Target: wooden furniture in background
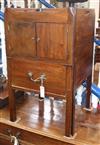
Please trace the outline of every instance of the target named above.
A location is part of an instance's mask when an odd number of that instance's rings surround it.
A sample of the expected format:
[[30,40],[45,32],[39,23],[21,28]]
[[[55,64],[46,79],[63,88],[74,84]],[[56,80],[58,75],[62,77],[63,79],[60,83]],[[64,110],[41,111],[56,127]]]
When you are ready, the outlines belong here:
[[[98,45],[96,45],[95,48],[95,52],[94,63],[95,67],[94,72],[94,77],[93,75],[94,79],[93,78],[94,84],[95,82],[98,86],[99,80],[99,69],[100,65],[99,67],[100,59],[100,46]],[[99,1],[99,13],[98,24],[98,28],[96,28],[96,36],[95,36],[99,41],[100,39],[100,0]]]
[[10,114],[10,121],[16,121],[16,103],[14,93],[15,89],[19,90],[39,92],[41,81],[38,82],[37,79],[42,77],[44,84],[47,96],[59,97],[66,100],[65,126],[65,135],[69,137],[75,134],[74,126],[75,124],[75,92],[78,86],[80,86],[83,81],[87,79],[87,100],[86,107],[89,108],[90,106],[90,93],[91,81],[92,65],[93,47],[94,25],[94,11],[87,9],[80,9],[69,8],[65,9],[46,9],[42,11],[38,11],[34,9],[6,9],[5,14],[6,43],[7,55],[8,68],[9,92]]
[[[100,46],[96,46],[95,51],[95,63],[96,63],[100,62]],[[97,39],[100,39],[100,0],[99,1],[99,15],[98,24],[98,28],[96,28],[96,35]]]
[[100,46],[96,46],[95,51],[95,63],[99,63],[98,62],[100,63]]
[[[99,63],[98,62],[100,63],[100,46],[96,45],[95,52],[95,63]],[[98,28],[96,28],[96,35],[97,39],[100,39],[100,26],[99,28],[100,24],[100,18],[98,21]]]
[[4,87],[0,88],[0,109],[6,105],[8,104],[8,91],[7,82]]
[[28,8],[28,0],[24,0],[25,8]]

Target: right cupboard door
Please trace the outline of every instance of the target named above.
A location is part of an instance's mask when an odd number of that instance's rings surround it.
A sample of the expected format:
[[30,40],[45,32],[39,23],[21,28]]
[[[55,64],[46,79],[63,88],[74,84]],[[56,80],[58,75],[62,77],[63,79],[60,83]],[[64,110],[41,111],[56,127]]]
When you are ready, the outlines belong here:
[[37,38],[37,53],[38,57],[43,58],[51,59],[54,60],[58,60],[62,61],[66,60],[67,52],[66,53],[67,49],[66,50],[67,46],[67,29],[65,24],[49,23],[38,23],[36,24]]

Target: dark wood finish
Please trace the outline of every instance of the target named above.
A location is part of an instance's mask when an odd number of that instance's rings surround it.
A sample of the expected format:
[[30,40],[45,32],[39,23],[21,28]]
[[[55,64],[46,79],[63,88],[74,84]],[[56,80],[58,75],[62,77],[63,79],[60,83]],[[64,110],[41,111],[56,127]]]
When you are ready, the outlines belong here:
[[0,88],[0,109],[6,105],[7,105],[8,101],[8,88],[6,83],[3,88]]
[[[93,42],[94,44],[93,38],[94,40],[93,36],[92,38],[90,37],[94,35],[93,26],[94,24],[93,13],[88,11],[81,10],[80,12],[79,10],[79,14],[78,12],[76,18],[78,17],[78,21],[76,21],[76,33],[74,34],[76,39],[75,44],[76,49],[73,49],[73,55],[76,57],[73,57],[73,61],[75,61],[75,70],[77,70],[73,73],[75,73],[75,80],[76,86],[80,86],[79,85],[81,82],[82,78],[86,79],[87,77],[87,73],[89,77],[90,74],[91,76],[92,68],[92,61],[93,53],[93,49],[90,48],[93,48]],[[84,20],[87,21],[91,21],[91,26],[90,23],[87,23],[85,27],[84,25]],[[82,33],[82,30],[84,30],[84,33]],[[82,17],[84,18],[81,18]]]
[[91,108],[90,100],[91,98],[90,99],[91,93],[91,80],[92,82],[91,78],[92,80],[91,74],[89,77],[88,75],[87,82],[87,90],[86,103],[86,108]]
[[[21,57],[21,56],[25,57],[29,56],[31,57],[35,57],[36,55],[36,44],[34,40],[35,30],[35,24],[30,23],[32,22],[27,22],[21,21],[23,22],[18,21],[17,23],[16,21],[16,24],[11,23],[13,24],[9,26],[9,29],[15,30],[10,32],[12,33],[9,33],[9,37],[13,38],[12,39],[8,39],[8,45],[9,43],[8,52],[8,56],[17,56]],[[28,44],[27,42],[28,39]]]
[[[15,143],[11,143],[11,138],[6,135],[2,134],[0,134],[0,145],[13,145]],[[20,140],[20,142],[19,140],[20,145],[34,145],[30,143],[25,141]]]
[[[24,130],[16,127],[11,126],[6,124],[0,123],[0,127],[1,131],[0,130],[1,133],[9,136],[9,134],[7,130],[9,129],[10,130],[14,133],[12,134],[15,135],[19,132],[20,132],[19,140],[27,141],[29,143],[36,145],[41,145],[39,144],[44,145],[46,142],[48,145],[52,145],[50,144],[55,145],[70,145],[72,144],[65,142],[67,141],[63,142],[65,141],[60,141],[60,140],[55,138],[55,139],[49,136],[48,137],[45,133],[44,135],[39,133],[39,132],[36,133],[35,131],[35,133]],[[10,141],[10,136],[9,139]]]
[[98,25],[100,28],[100,0],[99,1],[99,21]]
[[100,35],[100,28],[98,28],[100,27],[96,28],[96,34]]
[[[2,134],[0,134],[0,145],[13,145],[10,140],[11,139],[7,139],[7,135],[5,140],[5,136]],[[3,136],[4,136],[4,137],[3,138]]]
[[[45,88],[46,86],[46,91],[48,95],[50,94],[51,96],[50,92],[53,94],[51,95],[55,94],[59,96],[60,95],[64,96],[65,92],[65,81],[66,69],[65,67],[58,64],[52,64],[47,62],[41,61],[32,61],[24,59],[23,58],[23,62],[22,59],[14,59],[14,57],[12,62],[12,59],[8,59],[8,65],[11,64],[12,74],[12,83],[13,87],[20,86],[22,88],[27,90],[28,87],[32,91],[34,86],[34,90],[39,90],[40,82],[35,83],[30,80],[27,73],[31,71],[34,75],[34,79],[38,78],[42,73],[45,73],[46,77],[46,80],[44,82]],[[19,67],[19,71],[17,71],[18,65]]]
[[[46,58],[56,60],[64,60],[62,61],[66,60],[66,54],[67,56],[66,51],[67,43],[65,35],[66,37],[67,35],[67,29],[65,25],[63,24],[61,24],[57,23],[59,24],[49,23],[48,25],[45,23],[38,23],[36,28],[37,32],[37,38],[39,38],[40,39],[38,43],[37,44],[37,54],[39,58]],[[45,36],[45,40],[44,38]]]
[[[8,66],[9,86],[10,116],[10,120],[15,122],[16,118],[15,99],[14,94],[14,90],[19,89],[31,91],[35,91],[39,92],[39,85],[41,84],[34,83],[28,78],[27,73],[32,72],[35,79],[43,73],[46,75],[46,80],[44,81],[44,85],[46,89],[46,94],[52,96],[59,96],[61,99],[64,98],[66,99],[66,113],[65,121],[66,119],[65,130],[65,135],[69,137],[75,133],[74,128],[75,120],[74,122],[75,116],[75,90],[82,82],[84,80],[90,76],[92,71],[92,58],[93,46],[92,48],[93,43],[94,21],[94,11],[86,9],[72,9],[69,8],[65,9],[47,9],[40,12],[33,9],[6,9],[5,20],[6,38],[7,54]],[[84,33],[80,32],[84,30]],[[88,99],[88,105],[90,102]],[[86,24],[84,27],[84,22]]]
[[95,63],[98,62],[100,62],[100,47],[98,46],[96,46],[95,53]]
[[28,8],[28,0],[24,0],[25,8]]

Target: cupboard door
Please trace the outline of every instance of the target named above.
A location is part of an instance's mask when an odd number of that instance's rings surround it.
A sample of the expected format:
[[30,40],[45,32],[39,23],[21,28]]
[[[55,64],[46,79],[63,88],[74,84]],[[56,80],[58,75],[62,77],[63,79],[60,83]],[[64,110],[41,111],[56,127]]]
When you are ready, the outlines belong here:
[[51,59],[56,60],[66,60],[66,56],[67,54],[66,50],[67,44],[67,31],[66,26],[65,24],[49,23],[37,23],[36,27],[37,35],[37,53],[38,57],[43,58]]
[[27,57],[25,56],[31,57],[35,57],[36,55],[36,48],[35,33],[35,24],[30,22],[18,21],[17,23],[16,21],[14,22],[10,24],[9,23],[9,28],[7,32],[7,38],[10,38],[7,41],[7,52],[8,56],[14,56]]

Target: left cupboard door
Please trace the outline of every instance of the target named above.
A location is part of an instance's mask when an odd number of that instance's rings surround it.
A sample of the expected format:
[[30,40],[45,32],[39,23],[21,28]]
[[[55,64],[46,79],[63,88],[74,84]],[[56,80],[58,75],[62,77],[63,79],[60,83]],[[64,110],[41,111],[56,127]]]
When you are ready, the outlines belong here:
[[6,48],[7,46],[7,55],[10,56],[26,57],[36,57],[36,40],[35,27],[35,23],[23,21],[15,21],[9,24],[8,25],[6,29],[7,31],[6,36],[7,40],[6,38],[7,43],[5,44],[7,44]]

